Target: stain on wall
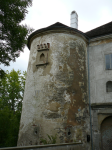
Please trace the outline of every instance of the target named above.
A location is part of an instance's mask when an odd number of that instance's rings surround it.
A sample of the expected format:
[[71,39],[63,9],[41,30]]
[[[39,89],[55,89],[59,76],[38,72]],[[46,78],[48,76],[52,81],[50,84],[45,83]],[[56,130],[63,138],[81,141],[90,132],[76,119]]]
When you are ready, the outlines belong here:
[[[25,93],[21,121],[21,125],[19,135],[18,145],[22,145],[22,140],[24,145],[32,145],[28,143],[32,140],[32,144],[41,144],[40,141],[41,138],[47,138],[47,134],[52,135],[57,134],[57,143],[83,142],[86,149],[88,149],[90,145],[85,144],[87,143],[86,137],[89,132],[89,112],[88,102],[87,71],[87,59],[86,50],[87,50],[85,41],[79,36],[68,33],[50,33],[52,34],[45,35],[41,37],[38,37],[32,41],[31,48],[28,71],[28,75],[25,88]],[[49,55],[48,60],[49,64],[45,67],[46,66],[39,66],[37,69],[36,67],[38,52],[36,46],[44,43],[50,43]],[[37,134],[33,135],[35,129],[36,128],[32,129],[32,124],[35,124],[37,127]]]

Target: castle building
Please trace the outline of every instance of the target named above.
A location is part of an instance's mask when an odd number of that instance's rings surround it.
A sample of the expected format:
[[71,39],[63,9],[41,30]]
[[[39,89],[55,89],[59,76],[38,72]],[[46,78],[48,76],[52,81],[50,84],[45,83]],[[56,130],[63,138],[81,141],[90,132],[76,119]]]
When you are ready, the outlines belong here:
[[30,51],[30,56],[28,65],[26,82],[23,103],[19,135],[18,144],[19,146],[36,145],[42,144],[41,139],[47,138],[47,135],[53,136],[57,135],[57,143],[72,143],[77,142],[82,143],[82,147],[87,150],[89,150],[92,148],[95,150],[103,150],[112,147],[112,81],[111,77],[112,69],[112,22],[85,33],[78,30],[78,15],[74,10],[71,14],[71,28],[63,24],[58,22],[52,25],[42,29],[36,31],[31,34],[28,39],[28,47]]
[[112,63],[112,22],[110,22],[90,31],[86,33],[85,34],[89,37],[88,54],[88,69],[89,75],[88,79],[89,83],[89,93],[91,110],[92,126],[92,131],[93,149],[96,150],[107,150],[111,149],[112,145],[112,67],[111,69]]

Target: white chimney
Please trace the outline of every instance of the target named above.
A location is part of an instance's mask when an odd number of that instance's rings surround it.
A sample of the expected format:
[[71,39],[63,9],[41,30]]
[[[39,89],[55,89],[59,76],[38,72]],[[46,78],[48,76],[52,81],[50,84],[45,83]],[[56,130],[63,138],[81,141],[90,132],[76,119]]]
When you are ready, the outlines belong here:
[[71,20],[70,25],[73,29],[74,28],[78,29],[78,16],[76,12],[77,11],[72,11],[71,14]]

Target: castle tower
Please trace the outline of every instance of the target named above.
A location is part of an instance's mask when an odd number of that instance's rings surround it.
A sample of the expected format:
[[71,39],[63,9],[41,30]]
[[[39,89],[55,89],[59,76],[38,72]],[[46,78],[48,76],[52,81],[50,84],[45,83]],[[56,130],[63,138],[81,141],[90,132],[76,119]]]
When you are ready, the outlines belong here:
[[19,146],[24,145],[37,145],[41,144],[41,138],[45,138],[49,135],[53,135],[57,134],[57,143],[61,143],[82,142],[86,150],[88,150],[89,144],[87,144],[87,134],[91,135],[90,134],[88,98],[87,75],[87,46],[87,40],[84,34],[77,30],[60,23],[56,23],[48,27],[38,30],[31,34],[28,39],[28,47],[30,50],[30,55],[28,67],[27,71],[27,75],[25,89],[22,112],[19,135],[18,144]]

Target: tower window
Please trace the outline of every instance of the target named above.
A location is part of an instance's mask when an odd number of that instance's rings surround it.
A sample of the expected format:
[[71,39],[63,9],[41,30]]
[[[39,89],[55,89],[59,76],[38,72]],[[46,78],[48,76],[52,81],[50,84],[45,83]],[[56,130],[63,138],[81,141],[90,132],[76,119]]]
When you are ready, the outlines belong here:
[[45,61],[45,55],[42,53],[40,56],[40,61]]
[[105,55],[105,64],[106,70],[112,70],[112,54],[109,54]]
[[112,81],[108,81],[106,84],[106,91],[108,92],[112,92]]
[[71,133],[69,128],[68,134],[70,137]]

